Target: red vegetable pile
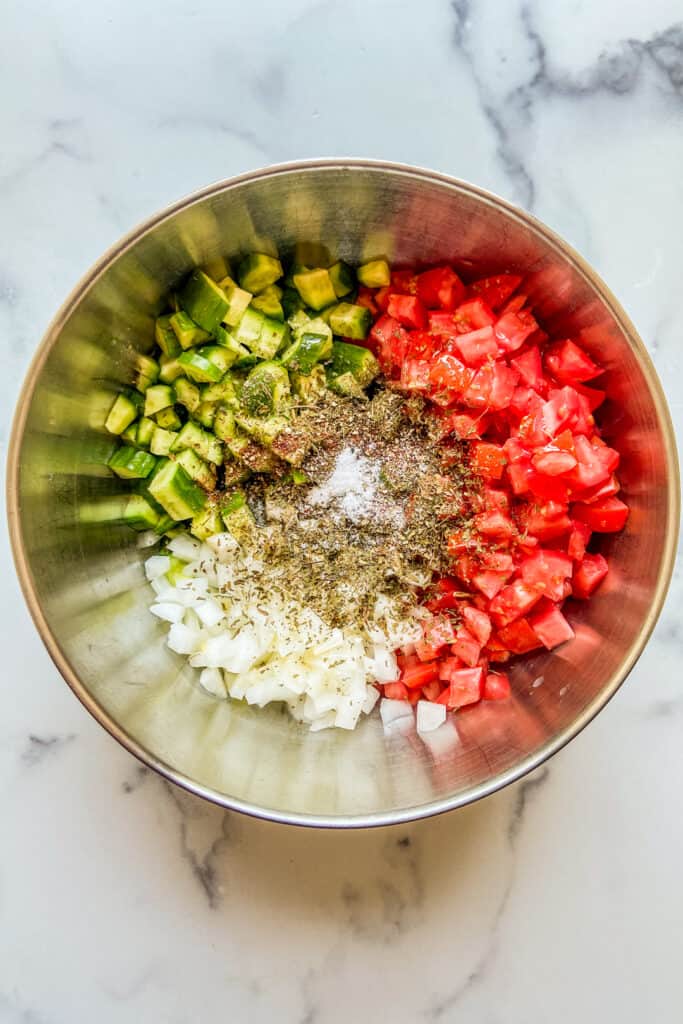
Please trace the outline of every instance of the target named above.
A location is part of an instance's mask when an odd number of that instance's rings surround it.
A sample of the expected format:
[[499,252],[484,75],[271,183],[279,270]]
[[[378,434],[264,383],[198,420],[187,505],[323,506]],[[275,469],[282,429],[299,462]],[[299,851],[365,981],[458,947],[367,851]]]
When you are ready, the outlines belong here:
[[504,699],[511,691],[507,672],[490,670],[490,666],[540,648],[552,649],[575,635],[561,608],[566,598],[588,599],[609,571],[605,557],[587,550],[593,534],[621,531],[628,517],[628,507],[617,495],[619,453],[604,442],[592,415],[605,399],[605,392],[590,384],[604,371],[573,338],[552,339],[539,327],[515,274],[503,274],[466,285],[450,266],[441,266],[419,273],[403,270],[393,273],[389,287],[362,290],[358,300],[376,315],[367,343],[375,353],[390,386],[425,398],[427,415],[436,419],[441,444],[467,441],[470,467],[483,483],[469,524],[447,536],[453,573],[438,580],[425,603],[434,616],[421,642],[399,654],[400,681],[380,687],[387,698],[436,701],[454,709],[480,701]]

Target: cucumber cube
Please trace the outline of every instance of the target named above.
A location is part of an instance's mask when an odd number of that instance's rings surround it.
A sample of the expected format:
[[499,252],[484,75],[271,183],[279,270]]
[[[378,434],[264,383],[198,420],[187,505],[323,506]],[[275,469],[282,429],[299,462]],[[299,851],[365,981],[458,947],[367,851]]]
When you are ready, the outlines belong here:
[[214,382],[220,381],[223,376],[225,371],[220,369],[215,362],[210,359],[200,350],[190,350],[182,354],[178,360],[184,371],[192,380],[199,383]]
[[222,322],[230,327],[236,326],[242,318],[252,298],[252,292],[239,287],[232,278],[226,277],[219,283],[225,294],[228,306],[224,315],[223,314]]
[[350,293],[355,288],[355,281],[353,272],[350,266],[342,261],[337,261],[328,271],[337,298],[341,298]]
[[205,510],[194,517],[190,525],[190,533],[202,542],[218,533],[223,531],[223,523],[218,509],[212,505],[208,505]]
[[363,341],[366,338],[372,324],[372,315],[370,310],[363,306],[347,303],[339,303],[331,312],[329,322],[333,332],[337,335]]
[[375,357],[368,349],[352,344],[340,342],[333,343],[332,361],[330,368],[330,375],[334,377],[350,372],[362,388],[366,388],[379,373],[380,367]]
[[385,259],[377,259],[365,263],[357,269],[357,276],[360,283],[366,287],[375,288],[385,287],[389,285],[391,278],[389,265]]
[[123,479],[146,479],[156,466],[156,459],[152,454],[129,446],[122,446],[108,460],[108,465],[117,476]]
[[206,331],[212,334],[221,322],[227,310],[229,305],[226,295],[216,282],[201,270],[196,269],[190,276],[180,294],[179,299],[181,307],[193,321]]
[[176,411],[173,407],[168,407],[155,414],[155,420],[157,425],[164,429],[176,431],[180,429],[182,425],[182,421]]
[[159,456],[168,456],[174,442],[178,435],[177,432],[172,431],[156,426],[152,435],[150,443],[150,449],[153,454]]
[[170,325],[181,348],[185,350],[200,344],[208,339],[208,333],[195,323],[186,312],[180,311],[173,314],[169,319]]
[[164,383],[168,384],[172,383],[185,373],[183,368],[178,361],[178,357],[170,357],[162,355],[160,361],[160,370],[159,379]]
[[170,357],[175,357],[181,352],[181,346],[171,325],[171,315],[165,315],[157,318],[155,324],[155,339],[163,354]]
[[182,405],[192,414],[199,405],[201,400],[199,388],[185,377],[181,377],[174,383],[174,389],[177,402]]
[[154,359],[141,353],[137,353],[135,359],[135,367],[132,384],[138,391],[145,391],[158,380],[160,372],[160,364]]
[[185,449],[175,456],[175,461],[182,466],[187,473],[189,477],[207,491],[213,491],[216,486],[216,471],[193,451],[189,449]]
[[188,447],[206,461],[221,465],[223,461],[223,449],[221,441],[213,435],[194,422],[188,421],[177,435],[171,450],[177,452]]
[[337,296],[328,270],[320,268],[295,274],[293,279],[294,285],[305,303],[317,311],[336,302]]
[[222,441],[227,442],[235,435],[235,416],[233,411],[223,406],[219,406],[216,411],[213,426],[213,430],[216,436]]
[[150,417],[161,410],[173,405],[175,401],[175,397],[173,389],[168,384],[161,384],[149,387],[145,393],[144,414],[146,417]]
[[253,293],[260,292],[277,281],[283,275],[283,269],[279,259],[265,254],[253,253],[248,255],[242,260],[238,272],[238,279],[242,288]]
[[149,486],[149,491],[152,496],[175,522],[191,518],[204,508],[206,501],[206,497],[202,489],[194,483],[180,464],[170,461],[165,461],[157,470]]
[[112,406],[105,422],[105,427],[110,433],[118,435],[122,434],[127,427],[131,425],[138,415],[138,409],[137,405],[132,398],[125,394],[118,394]]
[[149,448],[151,441],[155,428],[155,423],[151,418],[143,417],[137,422],[136,439],[136,443],[138,447]]

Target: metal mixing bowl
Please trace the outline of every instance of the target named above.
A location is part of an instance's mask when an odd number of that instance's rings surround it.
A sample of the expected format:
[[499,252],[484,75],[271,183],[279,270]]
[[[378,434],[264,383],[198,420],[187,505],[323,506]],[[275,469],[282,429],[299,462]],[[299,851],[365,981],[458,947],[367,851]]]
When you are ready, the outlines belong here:
[[[257,171],[207,188],[145,222],[109,251],[78,285],[49,328],[30,369],[18,406],[9,455],[8,513],[16,565],[30,611],[55,664],[83,704],[114,737],[149,766],[180,785],[225,806],[283,822],[346,827],[397,823],[454,808],[493,792],[538,765],[573,738],[613,695],[639,657],[657,619],[672,571],[678,523],[679,485],[673,432],[660,384],[640,338],[614,297],[582,258],[534,218],[479,188],[430,172],[388,163],[342,160],[309,162]],[[103,465],[111,446],[102,424],[116,389],[128,378],[134,349],[149,350],[162,297],[197,263],[208,267],[248,250],[288,252],[297,241],[321,242],[352,263],[381,253],[399,265],[456,259],[474,275],[516,268],[526,273],[525,289],[549,330],[559,337],[582,333],[583,343],[607,369],[608,402],[602,414],[606,439],[622,452],[620,475],[631,513],[625,532],[602,541],[612,571],[595,598],[568,611],[577,637],[551,654],[530,655],[513,669],[514,697],[507,702],[482,704],[463,714],[426,744],[411,729],[386,736],[374,715],[351,734],[339,730],[309,734],[276,709],[259,710],[216,700],[201,691],[184,662],[164,647],[164,628],[148,611],[149,595],[136,536],[126,528],[94,522],[99,502],[122,487]]]

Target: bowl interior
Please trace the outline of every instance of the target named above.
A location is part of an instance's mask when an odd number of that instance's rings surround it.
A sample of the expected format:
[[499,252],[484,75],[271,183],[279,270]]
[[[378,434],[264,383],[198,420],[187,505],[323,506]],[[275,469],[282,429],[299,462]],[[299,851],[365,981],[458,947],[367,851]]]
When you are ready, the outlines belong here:
[[[217,186],[143,226],[100,263],[58,314],[32,367],[20,404],[11,451],[9,512],[18,567],[31,609],[57,665],[86,705],[129,748],[174,779],[228,805],[287,820],[346,825],[401,820],[464,803],[516,777],[568,740],[608,699],[635,661],[658,614],[670,573],[677,522],[678,484],[671,428],[655,373],[632,328],[600,282],[561,242],[522,213],[469,186],[411,169],[343,162],[271,170]],[[219,274],[222,260],[252,250],[289,254],[296,242],[319,244],[353,262],[383,254],[398,265],[452,260],[468,275],[518,269],[525,274],[525,288],[550,333],[576,336],[608,369],[605,437],[622,452],[621,479],[632,512],[625,533],[603,540],[612,572],[592,602],[569,609],[577,638],[551,655],[531,656],[513,668],[514,696],[509,702],[476,706],[425,743],[412,731],[386,736],[374,715],[351,734],[338,731],[309,734],[277,709],[259,710],[218,701],[200,691],[189,669],[163,645],[164,627],[147,612],[149,597],[135,535],[123,527],[83,521],[82,507],[92,509],[121,490],[103,465],[112,447],[103,425],[114,391],[127,378],[134,351],[151,348],[154,318],[166,293],[197,263]]]

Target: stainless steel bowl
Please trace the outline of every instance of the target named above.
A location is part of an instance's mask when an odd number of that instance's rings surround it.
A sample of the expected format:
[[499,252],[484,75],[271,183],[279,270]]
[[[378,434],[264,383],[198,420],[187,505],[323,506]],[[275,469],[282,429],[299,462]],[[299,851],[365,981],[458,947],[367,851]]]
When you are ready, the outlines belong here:
[[[657,619],[672,571],[678,524],[679,486],[674,437],[661,387],[640,338],[614,297],[582,258],[534,218],[481,189],[438,174],[400,165],[354,160],[310,162],[269,168],[211,186],[148,220],[107,253],[77,286],[51,324],[30,369],[18,406],[9,453],[8,514],[16,565],[29,609],[56,665],[82,703],[121,744],[165,777],[226,807],[289,823],[345,827],[396,823],[455,808],[493,792],[537,766],[575,736],[608,701],[633,667]],[[288,252],[297,241],[322,243],[351,262],[381,254],[398,264],[456,259],[476,274],[517,268],[527,275],[524,288],[552,331],[564,336],[583,332],[584,343],[608,370],[608,403],[603,415],[606,436],[622,453],[621,479],[632,512],[625,533],[603,540],[612,571],[594,600],[570,609],[577,638],[554,652],[525,658],[513,671],[514,697],[508,702],[482,705],[461,715],[429,745],[410,732],[385,737],[377,719],[365,720],[356,732],[307,733],[276,710],[261,711],[217,701],[200,691],[184,664],[163,646],[164,629],[147,611],[149,596],[135,536],[125,528],[91,522],[99,502],[119,489],[102,463],[110,445],[102,424],[116,388],[126,379],[134,350],[150,348],[153,318],[165,293],[196,263],[210,267],[247,250]]]

